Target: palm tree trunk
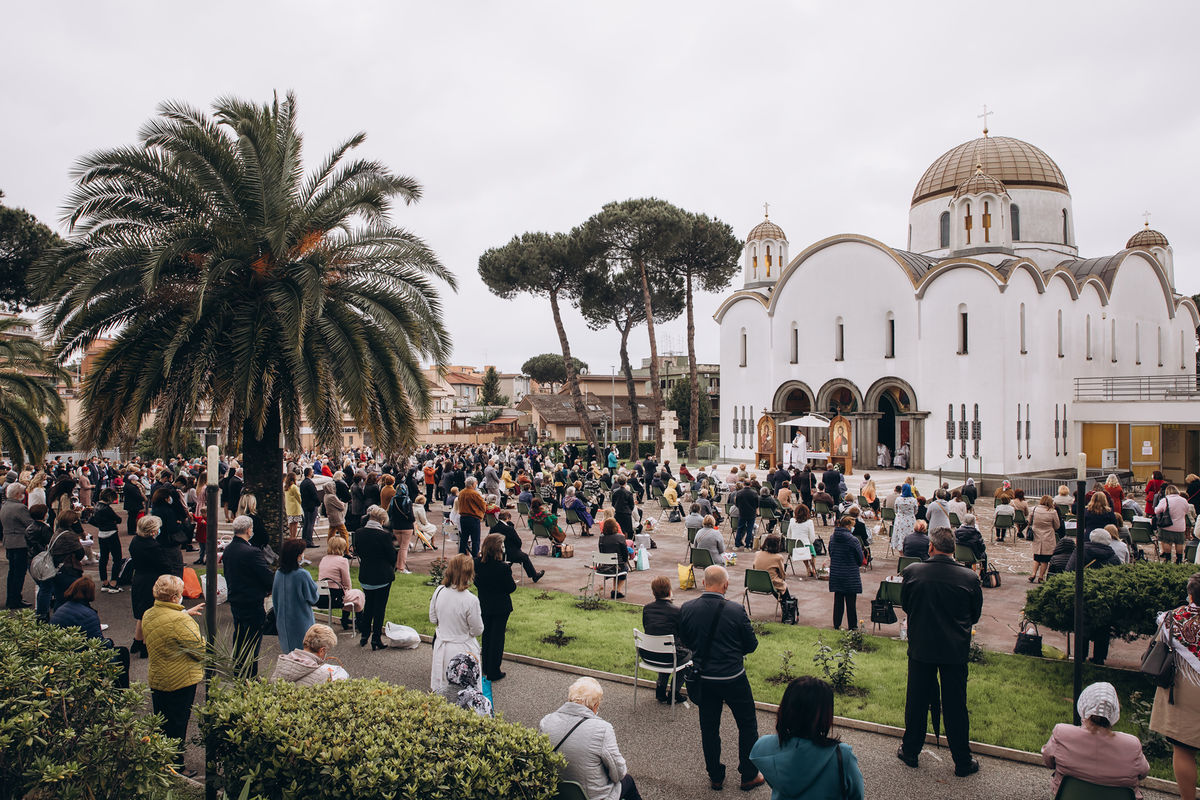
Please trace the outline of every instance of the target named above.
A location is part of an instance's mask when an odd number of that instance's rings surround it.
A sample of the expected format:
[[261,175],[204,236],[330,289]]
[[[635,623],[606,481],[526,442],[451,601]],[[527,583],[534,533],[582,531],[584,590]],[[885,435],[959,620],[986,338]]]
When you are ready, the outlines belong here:
[[631,418],[630,439],[630,462],[638,460],[640,445],[640,423],[635,384],[633,378],[632,367],[629,359],[627,345],[629,334],[632,328],[632,323],[627,323],[623,329],[617,320],[617,326],[621,333],[620,349],[621,369],[626,385]]
[[658,423],[664,407],[658,367],[656,338],[653,320],[653,310],[648,275],[645,265],[644,258],[638,257],[638,264],[642,285],[643,296],[650,349],[650,367],[653,404],[656,455],[663,449],[662,432]]
[[687,328],[687,343],[689,363],[689,383],[690,395],[689,418],[689,438],[688,457],[695,464],[699,430],[699,397],[698,374],[695,351],[694,338],[695,333],[692,276],[689,268],[686,273],[686,306]]
[[252,423],[248,421],[243,425],[242,448],[242,462],[244,485],[244,492],[253,493],[257,500],[258,514],[269,534],[271,547],[278,553],[285,528],[283,501],[283,452],[280,446],[281,422],[278,401],[272,403],[261,438],[257,437]]
[[599,444],[587,413],[579,387],[578,374],[573,362],[565,329],[561,319],[557,296],[557,292],[553,291],[549,293],[553,316],[561,347],[569,386],[574,407],[580,422],[581,430],[590,444],[599,452]]

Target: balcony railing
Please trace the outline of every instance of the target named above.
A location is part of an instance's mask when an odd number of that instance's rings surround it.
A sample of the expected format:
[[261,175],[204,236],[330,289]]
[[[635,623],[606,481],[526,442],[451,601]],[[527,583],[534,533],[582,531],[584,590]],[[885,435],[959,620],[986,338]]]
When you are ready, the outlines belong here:
[[1182,374],[1177,376],[1129,376],[1107,377],[1081,377],[1075,379],[1075,401],[1193,401],[1200,400],[1200,383],[1196,374]]

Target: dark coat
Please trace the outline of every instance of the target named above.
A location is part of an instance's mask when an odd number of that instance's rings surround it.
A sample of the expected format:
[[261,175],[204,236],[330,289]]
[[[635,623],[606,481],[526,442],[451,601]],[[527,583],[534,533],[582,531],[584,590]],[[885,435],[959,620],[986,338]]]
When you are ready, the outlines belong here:
[[244,617],[249,619],[263,615],[263,599],[272,593],[274,575],[269,566],[262,550],[239,537],[235,536],[225,550],[222,559],[223,572],[228,588],[228,601],[234,618]]
[[503,561],[484,561],[476,559],[474,583],[477,589],[481,612],[483,616],[510,614],[513,610],[511,595],[517,587],[512,577],[512,569],[510,564]]
[[[1123,563],[1111,547],[1087,541],[1084,545],[1084,559],[1085,569],[1109,566],[1119,566]],[[1066,571],[1073,571],[1076,566],[1076,551],[1072,550],[1066,565]]]
[[1115,526],[1120,530],[1123,524],[1122,519],[1115,513],[1111,511],[1096,513],[1085,510],[1084,517],[1084,525],[1083,530],[1088,533],[1094,530],[1102,529],[1111,524]]
[[902,606],[908,616],[908,654],[911,659],[932,664],[965,664],[968,657],[972,628],[980,619],[983,601],[982,585],[974,571],[955,561],[951,555],[936,553],[925,562],[905,568],[901,592]]
[[628,550],[625,536],[623,532],[618,531],[617,533],[607,534],[601,536],[598,543],[598,552],[603,553],[618,553],[619,571],[623,572],[628,570]]
[[[749,620],[742,606],[714,592],[704,592],[701,596],[684,604],[680,610],[680,628],[679,633],[684,645],[694,653],[707,647],[707,652],[700,667],[704,677],[714,679],[731,679],[744,673],[744,656],[756,650],[758,642]],[[712,635],[711,642],[706,643],[714,616],[723,604],[724,609]]]
[[505,542],[505,556],[507,560],[511,562],[516,560],[522,552],[522,541],[520,536],[512,522],[499,521],[489,529],[489,533],[499,534],[504,536]]
[[379,528],[364,526],[353,534],[354,547],[360,561],[359,579],[361,584],[370,585],[379,585],[393,582],[395,578],[395,564],[398,552],[391,532]]
[[632,514],[635,504],[633,494],[628,488],[618,488],[612,492],[611,501],[614,515],[623,514]]
[[1062,537],[1057,543],[1052,554],[1048,571],[1051,574],[1056,574],[1062,572],[1066,569],[1068,563],[1073,561],[1076,544],[1076,540],[1072,537]]
[[861,543],[849,530],[837,526],[831,536],[827,545],[829,556],[829,592],[859,594],[863,591],[860,570],[864,556]]
[[301,497],[301,506],[306,513],[313,511],[320,506],[320,498],[315,483],[311,477],[306,477],[300,482],[299,486]]
[[970,547],[976,560],[983,560],[986,555],[986,545],[979,530],[972,526],[964,526],[958,528],[955,532],[955,536],[956,544],[964,545]]
[[927,559],[929,555],[929,539],[928,535],[922,532],[915,532],[905,537],[903,544],[903,550],[902,555],[905,557]]
[[155,538],[136,536],[129,543],[129,556],[133,563],[133,574],[131,588],[131,597],[134,619],[141,619],[143,612],[154,605],[153,586],[158,577],[163,574],[174,574],[182,578],[182,559],[176,560],[173,556],[179,553],[178,548],[166,548]]
[[244,481],[234,473],[229,476],[226,493],[225,491],[224,495],[225,504],[231,511],[235,511],[240,502],[244,487]]
[[821,483],[824,483],[825,489],[836,501],[840,496],[840,485],[842,478],[842,474],[838,471],[834,469],[824,471]]
[[734,503],[738,510],[740,520],[754,519],[758,512],[760,496],[758,492],[748,485],[734,495]]
[[681,610],[668,599],[654,601],[643,607],[643,629],[644,633],[657,636],[664,635],[677,635],[680,627]]
[[98,614],[91,606],[86,603],[78,601],[64,601],[53,614],[50,621],[54,625],[67,628],[76,627],[82,630],[86,637],[90,639],[104,639]]

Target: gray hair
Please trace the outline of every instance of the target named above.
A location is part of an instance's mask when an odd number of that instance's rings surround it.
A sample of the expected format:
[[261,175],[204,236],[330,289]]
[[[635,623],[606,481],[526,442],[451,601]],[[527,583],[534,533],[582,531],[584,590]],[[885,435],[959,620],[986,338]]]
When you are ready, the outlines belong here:
[[565,497],[572,497],[576,495],[576,490],[574,486],[568,486],[564,492]]
[[6,497],[11,500],[20,500],[26,491],[25,485],[18,482],[10,483],[6,490]]
[[381,524],[386,524],[388,521],[388,515],[387,511],[378,505],[373,504],[367,509],[366,514],[369,519]]
[[474,476],[470,476],[465,479],[465,487],[471,488],[476,486],[478,482]]
[[603,694],[603,689],[601,685],[596,679],[584,676],[577,679],[568,689],[568,702],[575,702],[590,709],[601,701]]
[[253,526],[253,521],[248,515],[239,515],[232,521],[232,528],[234,536],[242,535],[252,530]]
[[936,552],[946,554],[954,554],[956,542],[954,535],[948,527],[939,527],[930,532],[929,537],[931,545]]
[[964,526],[974,526],[976,522],[976,518],[974,514],[968,513],[963,516],[962,522]]

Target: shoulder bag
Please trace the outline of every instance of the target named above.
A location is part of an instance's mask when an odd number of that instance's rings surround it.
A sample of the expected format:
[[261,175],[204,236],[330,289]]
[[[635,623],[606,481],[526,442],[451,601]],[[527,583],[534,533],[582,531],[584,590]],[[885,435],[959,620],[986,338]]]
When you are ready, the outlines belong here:
[[66,531],[59,532],[53,539],[48,547],[33,558],[28,567],[29,574],[37,581],[44,581],[52,579],[58,574],[60,567],[54,565],[51,553],[54,544]]
[[[1022,618],[1013,653],[1017,654],[1038,657],[1042,657],[1043,653],[1042,647],[1043,639],[1036,624]],[[1032,633],[1028,632],[1027,622],[1032,626]]]
[[572,726],[553,749],[552,752],[557,752],[559,749],[565,742],[575,731],[580,726],[590,718],[585,717],[582,718]]
[[877,624],[893,624],[897,622],[898,618],[895,612],[893,603],[882,596],[883,591],[881,583],[879,591],[875,599],[871,600],[870,617],[872,623]]
[[720,618],[724,611],[726,601],[722,600],[720,606],[714,614],[707,637],[702,646],[702,651],[698,650],[694,655],[692,665],[682,671],[684,680],[688,693],[688,699],[697,705],[701,702],[703,673],[700,664],[706,660],[710,650],[713,636]]
[[1157,687],[1170,689],[1169,702],[1173,705],[1173,691],[1176,667],[1174,650],[1164,621],[1157,634],[1150,642],[1142,658],[1140,670],[1142,674],[1150,678]]

